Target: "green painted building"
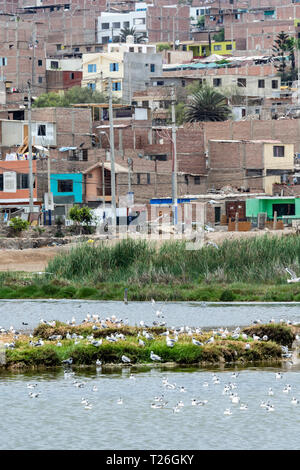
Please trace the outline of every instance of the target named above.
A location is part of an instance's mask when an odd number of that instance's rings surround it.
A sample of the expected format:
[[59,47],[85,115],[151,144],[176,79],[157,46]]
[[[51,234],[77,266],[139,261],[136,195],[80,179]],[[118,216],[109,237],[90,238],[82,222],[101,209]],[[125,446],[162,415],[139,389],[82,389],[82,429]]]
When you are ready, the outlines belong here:
[[246,218],[256,218],[259,213],[266,213],[268,218],[268,219],[272,220],[274,217],[274,212],[277,212],[277,217],[284,220],[295,219],[300,219],[300,197],[269,197],[260,197],[248,199],[246,201]]

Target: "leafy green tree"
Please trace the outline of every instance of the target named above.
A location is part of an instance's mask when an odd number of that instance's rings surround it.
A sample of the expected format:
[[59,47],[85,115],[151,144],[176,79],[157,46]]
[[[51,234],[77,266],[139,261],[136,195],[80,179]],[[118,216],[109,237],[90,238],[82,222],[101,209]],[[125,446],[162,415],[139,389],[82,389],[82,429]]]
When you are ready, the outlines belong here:
[[84,206],[80,208],[78,205],[75,205],[70,209],[69,214],[69,218],[75,222],[77,226],[80,230],[80,235],[82,232],[82,225],[85,227],[89,227],[92,223],[94,219],[92,212],[92,211],[88,206]]
[[197,18],[197,27],[201,29],[205,26],[205,17],[206,16],[202,15],[201,16]]
[[186,109],[185,116],[185,122],[214,121],[224,121],[228,119],[231,113],[231,110],[227,103],[227,99],[225,95],[216,90],[212,87],[206,85],[201,87],[201,89],[192,95]]
[[33,102],[33,107],[69,107],[73,104],[84,103],[104,103],[109,101],[106,94],[100,92],[87,87],[76,86],[71,88],[62,95],[54,92],[46,93],[40,95],[38,99]]
[[171,45],[167,43],[160,43],[162,44],[157,44],[156,47],[157,51],[160,52],[164,50],[168,50],[171,49]]

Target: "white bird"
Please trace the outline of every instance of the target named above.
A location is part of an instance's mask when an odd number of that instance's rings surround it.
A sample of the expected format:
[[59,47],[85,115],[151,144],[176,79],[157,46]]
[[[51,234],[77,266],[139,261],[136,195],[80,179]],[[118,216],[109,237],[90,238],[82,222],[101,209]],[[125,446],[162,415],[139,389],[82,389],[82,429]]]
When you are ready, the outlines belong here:
[[231,408],[227,408],[224,412],[224,415],[232,415],[232,413],[230,409]]
[[240,410],[247,410],[248,409],[248,405],[246,404],[241,403],[240,408]]
[[37,393],[31,392],[29,393],[29,397],[33,398],[37,398],[40,394],[41,393]]
[[275,374],[275,378],[278,379],[282,379],[283,377],[282,373],[280,372],[278,372]]
[[150,357],[152,361],[161,361],[161,357],[153,353],[155,352],[151,351],[150,353]]
[[102,361],[98,359],[96,361],[96,366],[99,367],[102,365]]
[[38,385],[36,384],[27,384],[27,388],[32,389],[36,387]]
[[300,282],[300,277],[297,277],[295,273],[295,272],[288,268],[285,268],[285,269],[291,277],[291,279],[289,279],[288,278],[287,283],[293,283]]
[[269,404],[267,404],[266,409],[266,410],[270,412],[274,411],[274,409],[275,409],[273,405]]
[[117,402],[117,404],[122,405],[123,403],[123,398],[119,398]]
[[130,363],[131,361],[131,359],[124,355],[122,355],[122,358],[121,358],[124,363]]
[[139,339],[139,345],[143,347],[145,346],[145,342],[143,340]]
[[203,343],[202,343],[194,338],[193,336],[192,339],[192,343],[196,345],[197,346],[203,346]]
[[291,403],[295,405],[299,404],[299,400],[297,400],[294,396],[291,401]]
[[269,388],[268,394],[269,396],[273,396],[274,394],[273,390],[271,389],[273,388]]
[[90,404],[88,403],[85,407],[86,410],[88,410],[92,409],[92,404]]
[[92,391],[94,392],[98,391],[98,390],[97,386],[93,386]]

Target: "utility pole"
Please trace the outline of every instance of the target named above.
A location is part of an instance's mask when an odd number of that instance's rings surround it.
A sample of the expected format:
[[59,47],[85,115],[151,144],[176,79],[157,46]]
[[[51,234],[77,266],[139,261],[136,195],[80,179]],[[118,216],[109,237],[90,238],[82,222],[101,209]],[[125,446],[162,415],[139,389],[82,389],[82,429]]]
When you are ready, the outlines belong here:
[[27,83],[28,85],[28,142],[29,164],[29,204],[30,212],[29,219],[30,221],[30,217],[34,210],[33,207],[33,181],[32,160],[32,131],[31,110],[31,84],[29,79]]
[[105,210],[105,175],[104,162],[102,162],[102,188],[103,204],[103,210]]
[[[50,156],[49,147],[48,145],[48,149],[47,166],[48,186],[48,207],[50,207],[51,207],[52,201],[51,186],[50,177],[51,173],[50,164]],[[51,214],[51,209],[49,208],[48,211],[49,221],[49,225],[52,225]]]
[[173,152],[172,159],[172,198],[173,212],[172,210],[173,218],[173,225],[177,226],[177,168],[177,161],[176,138],[176,129],[175,106],[175,93],[174,86],[172,86],[171,96],[172,112],[172,148]]
[[112,225],[114,229],[116,225],[116,203],[115,180],[115,166],[114,143],[114,136],[113,117],[112,94],[112,82],[111,77],[108,78],[109,96],[109,110],[110,132],[110,152],[111,174],[111,195],[112,217]]

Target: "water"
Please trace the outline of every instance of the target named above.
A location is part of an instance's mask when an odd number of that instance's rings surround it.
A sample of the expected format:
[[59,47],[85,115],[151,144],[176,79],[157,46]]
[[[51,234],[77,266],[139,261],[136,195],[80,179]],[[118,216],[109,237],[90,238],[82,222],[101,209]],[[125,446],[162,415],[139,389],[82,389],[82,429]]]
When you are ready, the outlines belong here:
[[[286,371],[282,380],[275,380],[275,371],[279,369],[267,368],[242,370],[237,378],[232,378],[230,370],[216,371],[221,383],[215,386],[212,380],[212,371],[195,369],[180,369],[169,371],[153,368],[134,374],[135,380],[129,379],[129,369],[108,374],[92,368],[74,376],[86,382],[84,388],[78,388],[73,385],[74,377],[66,379],[61,371],[36,374],[0,373],[0,392],[1,398],[0,419],[2,431],[0,449],[42,449],[78,449],[137,450],[166,449],[170,450],[205,449],[250,449],[280,449],[291,450],[299,448],[300,405],[291,405],[290,400],[294,396],[300,399],[300,370]],[[248,403],[248,410],[242,411],[237,404],[232,404],[228,395],[222,395],[224,384],[234,381],[238,387],[232,391],[238,393],[242,402]],[[162,393],[168,402],[167,409],[151,409],[154,398]],[[185,387],[186,392],[182,393],[178,390],[166,390],[162,385],[162,377],[167,377],[169,382]],[[36,389],[42,393],[39,398],[29,398],[27,383],[38,383]],[[275,412],[269,412],[259,406],[262,400],[271,402],[275,408]],[[192,398],[208,400],[207,404],[199,407],[190,405]],[[87,411],[81,403],[82,396],[87,398],[94,407]],[[184,404],[179,413],[174,413],[172,409],[180,399]],[[289,395],[281,392],[287,383],[293,387]],[[223,414],[228,406],[232,411],[231,417]],[[273,387],[274,396],[268,397],[268,387]],[[116,403],[122,396],[123,406]],[[99,389],[95,392],[91,391],[94,384]],[[209,383],[209,387],[202,387],[205,380]]]
[[[272,304],[220,304],[193,302],[171,302],[167,303],[159,302],[152,306],[150,302],[130,302],[126,306],[124,302],[112,301],[90,301],[68,300],[0,300],[0,325],[5,328],[11,325],[18,329],[22,329],[22,323],[28,323],[28,329],[32,329],[37,326],[41,318],[45,320],[52,320],[69,321],[74,316],[78,324],[89,314],[99,314],[101,318],[109,317],[113,314],[122,319],[128,318],[130,325],[138,324],[142,320],[150,326],[154,320],[166,321],[168,327],[184,325],[207,327],[216,327],[247,326],[257,319],[267,322],[273,317],[277,322],[281,319],[300,322],[300,303],[280,304],[276,303]],[[155,313],[157,309],[162,309],[164,318],[157,319]]]
[[[154,450],[188,450],[193,449],[206,450],[237,449],[258,450],[291,450],[299,448],[300,405],[291,405],[291,398],[296,397],[300,402],[300,365],[289,366],[276,367],[253,367],[239,370],[240,374],[237,378],[230,377],[233,369],[178,368],[170,370],[159,367],[145,367],[141,369],[125,367],[110,372],[93,367],[87,368],[74,368],[75,377],[65,378],[62,368],[38,372],[24,372],[0,371],[0,416],[1,430],[0,449],[29,450],[63,449]],[[74,316],[79,323],[87,313],[98,313],[105,318],[114,314],[124,319],[128,318],[130,324],[137,324],[142,320],[151,324],[156,318],[155,309],[162,308],[167,325],[185,325],[207,327],[248,325],[259,317],[265,323],[271,319],[300,321],[300,304],[244,305],[220,305],[193,303],[159,303],[153,308],[150,302],[139,302],[126,305],[122,302],[70,301],[25,301],[15,300],[0,302],[0,325],[7,327],[11,325],[22,329],[22,322],[28,323],[28,329],[34,328],[41,318],[48,319],[69,320]],[[228,395],[222,395],[224,385],[234,381],[238,387],[232,391],[238,393],[242,402],[248,404],[248,410],[241,411],[238,404],[232,404]],[[162,394],[169,405],[163,409],[151,409],[154,398]],[[34,391],[42,392],[38,398],[29,398],[28,383],[38,383]],[[166,390],[162,384],[163,377],[167,377],[170,383],[176,383],[176,390]],[[190,405],[193,398],[209,401],[205,406],[198,407]],[[269,399],[276,411],[269,412],[259,404]],[[83,396],[92,404],[92,410],[86,410],[80,402]],[[184,404],[179,413],[174,413],[173,408],[180,399]],[[213,370],[220,377],[220,385],[213,384],[212,377]],[[75,379],[86,382],[83,388],[77,388],[73,383]],[[284,377],[280,380],[274,379],[277,370],[283,370]],[[286,384],[293,386],[289,394],[282,393]],[[233,413],[229,416],[224,415],[225,409],[230,407]],[[274,396],[268,397],[269,386],[273,388]],[[185,394],[178,391],[180,386],[186,387]],[[123,406],[116,403],[122,396]],[[209,382],[209,387],[203,387],[203,382]],[[97,391],[92,391],[93,386],[98,387]],[[129,378],[132,372],[135,380]]]

